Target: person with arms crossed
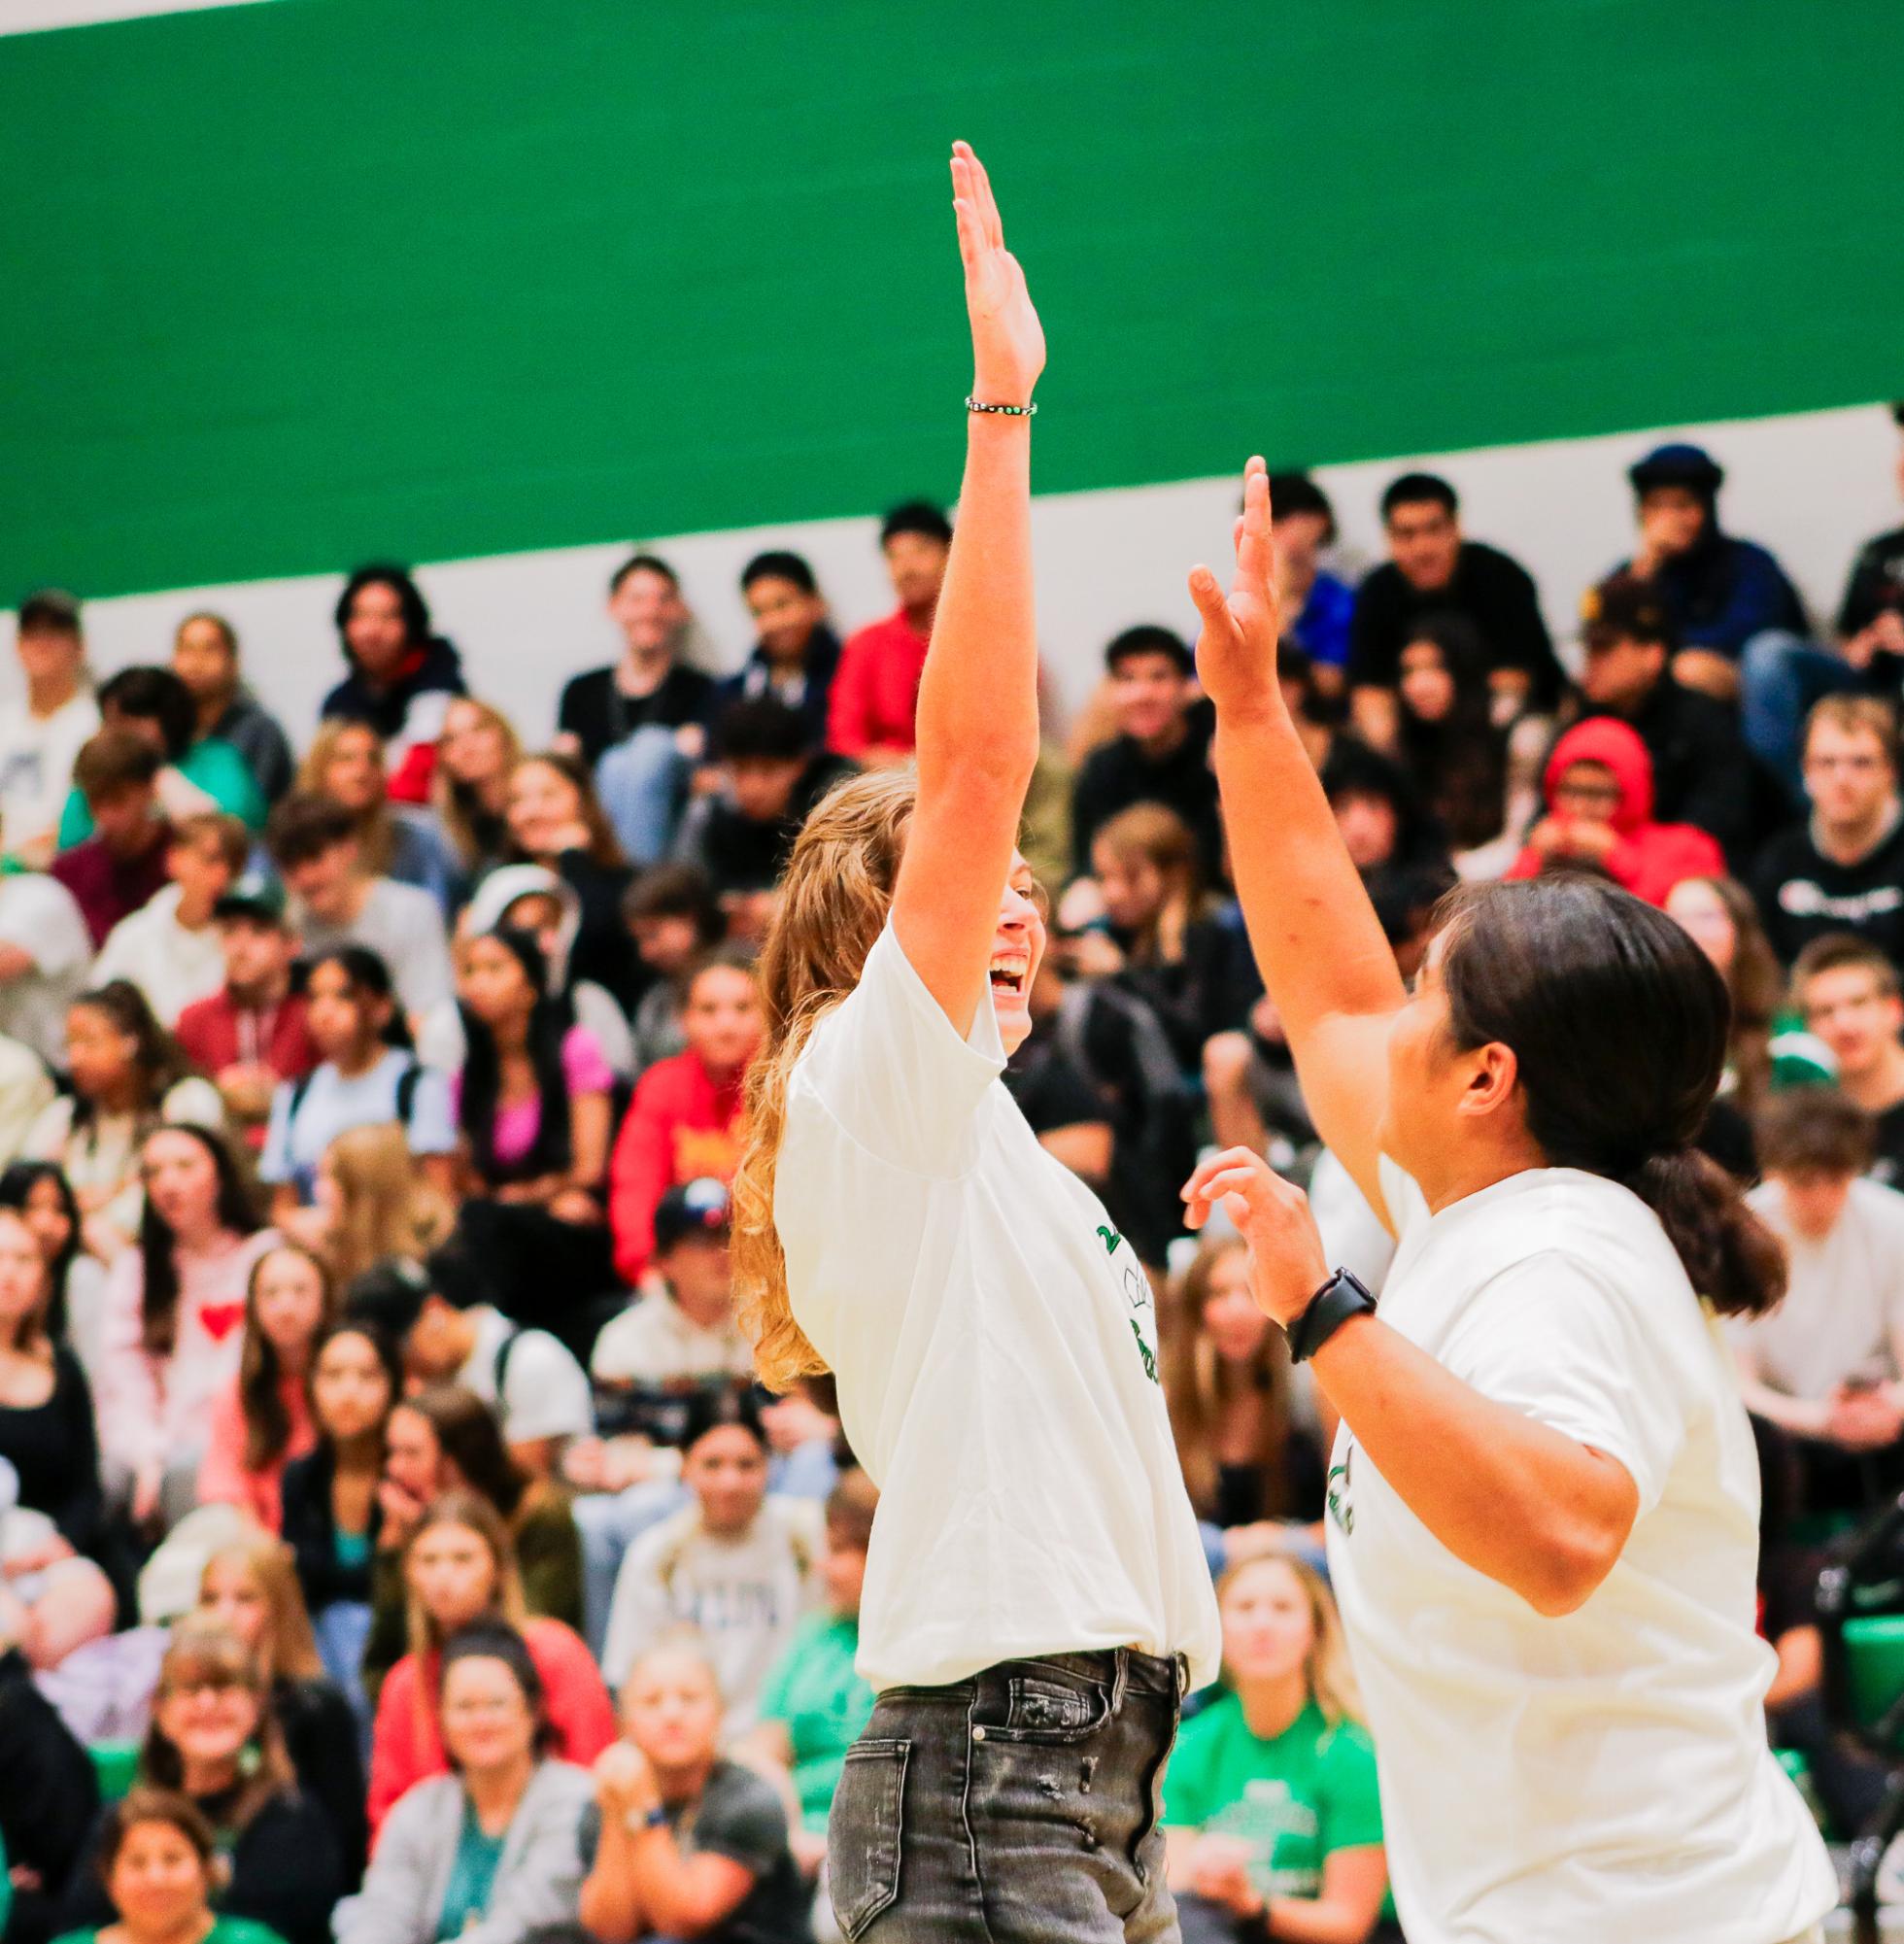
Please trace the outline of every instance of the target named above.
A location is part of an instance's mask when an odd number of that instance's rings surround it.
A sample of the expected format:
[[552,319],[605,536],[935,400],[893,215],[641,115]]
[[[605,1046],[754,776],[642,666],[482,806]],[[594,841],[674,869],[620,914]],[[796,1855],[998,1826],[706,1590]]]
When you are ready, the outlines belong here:
[[1214,751],[1244,917],[1322,1136],[1400,1239],[1379,1310],[1346,1275],[1331,1276],[1306,1200],[1246,1148],[1211,1156],[1184,1189],[1193,1226],[1221,1206],[1248,1240],[1252,1292],[1343,1417],[1328,1479],[1328,1555],[1377,1749],[1394,1894],[1412,1944],[1596,1944],[1610,1937],[1758,1944],[1807,1937],[1836,1899],[1835,1878],[1810,1816],[1768,1750],[1762,1703],[1775,1658],[1753,1632],[1759,1488],[1751,1433],[1713,1313],[1762,1314],[1784,1288],[1779,1249],[1720,1170],[1691,1149],[1724,1064],[1728,1008],[1719,975],[1675,921],[1599,880],[1566,875],[1462,892],[1407,992],[1279,696],[1267,475],[1250,460],[1231,593],[1202,566],[1189,583],[1203,618],[1199,671],[1218,712]]
[[1095,1197],[1038,1143],[1000,1080],[1006,1051],[1030,1032],[1027,997],[1044,946],[1044,915],[1014,836],[1038,749],[1030,519],[1030,397],[1043,362],[1043,335],[980,164],[962,143],[952,163],[975,364],[961,519],[919,696],[917,777],[896,770],[847,781],[819,805],[796,846],[761,968],[768,1035],[749,1080],[749,1146],[736,1181],[736,1287],[763,1379],[778,1388],[831,1365],[847,1438],[882,1492],[868,1554],[858,1666],[881,1700],[846,1761],[829,1827],[833,1903],[852,1944],[990,1937],[997,1944],[1175,1940],[1178,1928],[1165,1875],[1157,1791],[1185,1683],[1212,1677],[1220,1649],[1213,1598],[1158,1385],[1151,1284]]

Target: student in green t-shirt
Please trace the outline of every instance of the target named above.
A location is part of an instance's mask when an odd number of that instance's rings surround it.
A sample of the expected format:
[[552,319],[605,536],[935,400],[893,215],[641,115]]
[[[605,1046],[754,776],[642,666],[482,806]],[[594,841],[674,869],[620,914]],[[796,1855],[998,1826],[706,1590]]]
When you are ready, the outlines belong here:
[[1273,1555],[1237,1565],[1224,1575],[1217,1588],[1223,1634],[1224,1692],[1183,1726],[1166,1775],[1164,1815],[1171,1869],[1185,1940],[1282,1938],[1296,1944],[1365,1944],[1382,1914],[1387,1876],[1373,1745],[1357,1718],[1358,1703],[1332,1597],[1320,1577],[1299,1559]]
[[862,1470],[845,1472],[826,1503],[826,1549],[822,1568],[827,1597],[826,1608],[806,1618],[768,1677],[760,1703],[760,1722],[747,1739],[747,1753],[786,1771],[800,1813],[792,1845],[804,1869],[815,1869],[825,1855],[829,1813],[847,1752],[864,1729],[873,1708],[873,1692],[854,1669],[859,1642],[859,1613],[878,1490]]

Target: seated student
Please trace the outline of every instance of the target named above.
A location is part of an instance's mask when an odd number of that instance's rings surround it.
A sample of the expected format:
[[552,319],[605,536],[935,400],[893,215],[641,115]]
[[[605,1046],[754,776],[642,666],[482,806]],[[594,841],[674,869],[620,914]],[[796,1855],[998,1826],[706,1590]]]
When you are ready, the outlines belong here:
[[[184,682],[169,667],[136,666],[119,670],[99,689],[97,698],[105,730],[123,730],[140,737],[157,753],[161,766],[155,780],[159,807],[174,822],[194,814],[221,812],[237,817],[251,833],[263,827],[266,802],[240,753],[231,745],[214,737],[197,737],[197,709]],[[85,792],[78,788],[68,795],[59,829],[60,849],[69,849],[92,834],[94,819]]]
[[[646,1063],[635,1059],[628,1016],[619,1002],[602,985],[575,975],[571,961],[581,920],[580,898],[560,874],[538,865],[506,864],[482,879],[465,909],[459,931],[465,939],[506,926],[528,933],[536,941],[548,966],[550,986],[565,999],[579,1023],[588,1029],[618,1080],[629,1079]],[[447,1071],[460,1066],[463,1055],[459,1021],[454,1005],[438,1008],[425,1041],[426,1058]],[[637,984],[650,975],[638,969]]]
[[1391,559],[1365,575],[1357,591],[1346,670],[1356,732],[1378,749],[1395,748],[1395,693],[1400,674],[1400,656],[1417,623],[1426,615],[1459,614],[1474,626],[1485,646],[1491,688],[1507,710],[1551,714],[1565,689],[1565,678],[1553,653],[1533,580],[1517,563],[1501,551],[1464,536],[1455,490],[1436,475],[1411,472],[1392,481],[1381,496],[1380,509]]
[[0,1033],[28,1047],[56,1072],[63,1068],[67,1006],[86,983],[94,943],[80,905],[62,883],[41,871],[0,872]]
[[222,971],[221,987],[181,1010],[174,1031],[180,1047],[193,1067],[216,1081],[228,1119],[254,1151],[261,1148],[272,1097],[279,1082],[297,1081],[312,1071],[320,1058],[308,1036],[304,995],[293,990],[292,970],[299,944],[287,923],[284,893],[277,880],[259,872],[246,872],[215,901],[213,915]]
[[510,1458],[490,1407],[462,1386],[437,1383],[403,1399],[393,1409],[387,1423],[385,1475],[378,1498],[383,1517],[373,1582],[372,1636],[365,1653],[366,1670],[379,1675],[402,1653],[405,1597],[400,1564],[404,1548],[429,1505],[449,1492],[474,1493],[488,1501],[505,1521],[527,1611],[579,1629],[582,1621],[581,1550],[567,1493],[556,1484],[528,1477]]
[[1835,1063],[1835,1084],[1845,1097],[1872,1118],[1874,1135],[1872,1177],[1892,1186],[1904,1185],[1904,1005],[1897,967],[1880,948],[1851,933],[1825,934],[1814,938],[1800,953],[1792,971],[1791,995],[1808,1031],[1816,1037]]
[[1103,928],[1081,932],[1071,944],[1071,968],[1086,978],[1109,978],[1146,1003],[1162,1024],[1186,1074],[1197,1071],[1204,1044],[1214,1034],[1239,1027],[1260,985],[1240,934],[1214,920],[1214,903],[1205,888],[1193,832],[1174,812],[1162,804],[1143,802],[1120,812],[1102,826],[1093,844],[1092,868],[1105,905]]
[[320,1062],[302,1078],[282,1082],[274,1092],[258,1175],[274,1190],[273,1209],[286,1215],[313,1200],[320,1162],[332,1142],[347,1129],[373,1124],[398,1124],[425,1178],[445,1193],[451,1188],[456,1142],[447,1083],[441,1074],[418,1065],[396,1013],[390,971],[375,951],[350,944],[321,951],[309,965],[305,977],[306,1028]]
[[1336,739],[1320,778],[1344,843],[1373,898],[1379,903],[1398,885],[1411,880],[1425,870],[1451,873],[1444,833],[1420,802],[1405,772],[1392,760],[1349,736]]
[[1296,1559],[1272,1556],[1234,1566],[1218,1582],[1226,1683],[1217,1699],[1182,1726],[1166,1777],[1163,1814],[1172,1888],[1176,1893],[1185,1944],[1224,1944],[1270,1936],[1359,1943],[1377,1935],[1387,1879],[1374,1749],[1359,1720],[1359,1705],[1333,1600],[1319,1574]]
[[1773,1083],[1772,1034],[1785,1001],[1785,980],[1747,888],[1730,877],[1696,876],[1682,879],[1667,897],[1664,907],[1703,950],[1726,982],[1730,1007],[1727,1061],[1719,1085],[1719,1097],[1748,1116],[1757,1112]]
[[1067,997],[1075,984],[1064,963],[1066,937],[1061,934],[1034,971],[1026,1004],[1033,1030],[1010,1056],[1002,1078],[1040,1143],[1104,1200],[1115,1163],[1114,1110],[1065,1039],[1064,1012]]
[[1776,560],[1764,548],[1722,531],[1716,499],[1724,472],[1701,447],[1677,442],[1658,447],[1630,467],[1627,474],[1635,495],[1638,543],[1634,556],[1615,569],[1655,592],[1665,605],[1679,643],[1673,669],[1680,682],[1727,699],[1738,694],[1740,656],[1751,638],[1769,630],[1795,631],[1806,628],[1801,602]]
[[800,1824],[792,1838],[795,1855],[811,1870],[825,1856],[829,1813],[848,1751],[867,1726],[875,1700],[871,1689],[856,1670],[862,1592],[878,1494],[866,1473],[856,1468],[845,1472],[826,1501],[826,1545],[821,1567],[826,1604],[805,1619],[769,1675],[761,1696],[759,1722],[744,1744],[748,1759],[763,1759],[787,1773],[800,1810]]
[[609,1210],[617,1273],[632,1286],[641,1280],[652,1253],[654,1213],[668,1186],[704,1176],[731,1181],[741,1155],[743,1075],[764,1033],[758,982],[750,963],[731,949],[705,960],[688,982],[682,1017],[686,1050],[650,1068],[638,1082],[614,1147],[610,1167]]
[[1352,588],[1319,563],[1319,556],[1336,542],[1337,529],[1333,509],[1324,492],[1304,472],[1274,473],[1270,481],[1276,588],[1282,606],[1282,633],[1308,657],[1321,687],[1332,697],[1343,693],[1355,597]]
[[22,598],[17,609],[16,640],[24,691],[20,699],[0,706],[0,818],[8,853],[34,870],[44,870],[54,853],[58,819],[68,792],[78,750],[101,724],[87,670],[80,602],[64,591],[45,588]]
[[478,1620],[501,1620],[518,1627],[543,1684],[553,1753],[567,1760],[588,1764],[614,1739],[613,1711],[599,1673],[579,1637],[556,1620],[526,1617],[505,1526],[489,1502],[466,1492],[442,1496],[425,1512],[406,1549],[404,1569],[411,1649],[390,1671],[379,1695],[371,1748],[368,1809],[373,1838],[397,1798],[416,1784],[449,1768],[437,1712],[440,1658],[446,1641]]
[[174,824],[166,854],[167,887],[112,930],[93,964],[91,977],[96,984],[121,977],[141,989],[161,1025],[172,1029],[186,1007],[217,994],[224,982],[224,959],[215,919],[218,904],[244,869],[250,841],[242,824],[227,815],[213,813],[186,817]]
[[637,1074],[662,1060],[682,1052],[687,1044],[681,1019],[685,984],[695,969],[726,937],[726,918],[705,875],[688,864],[664,863],[643,871],[630,885],[622,907],[639,958],[651,981],[633,1013],[631,1072]]
[[101,1567],[86,1555],[101,1543],[104,1509],[92,1395],[76,1356],[48,1331],[49,1272],[34,1234],[17,1211],[0,1211],[0,1631],[38,1670],[56,1666],[74,1649],[112,1631],[117,1601]]
[[731,1733],[751,1727],[766,1675],[816,1597],[821,1533],[817,1508],[807,1501],[767,1496],[768,1445],[759,1412],[746,1394],[716,1390],[696,1398],[683,1437],[682,1481],[691,1494],[688,1504],[642,1534],[629,1550],[617,1579],[601,1666],[612,1687],[621,1687],[639,1654],[683,1622],[701,1628],[721,1681]]
[[678,659],[692,618],[674,569],[656,556],[637,552],[620,563],[608,584],[607,613],[625,641],[620,662],[575,675],[563,686],[558,711],[558,740],[593,769],[609,750],[647,729],[665,731],[688,762],[702,753],[699,738],[674,734],[698,728],[712,685],[711,678]]
[[177,1791],[140,1786],[111,1808],[97,1836],[93,1859],[112,1919],[65,1933],[55,1944],[285,1944],[278,1932],[264,1924],[214,1909],[223,1891],[223,1862],[213,1825],[190,1798]]
[[508,718],[489,703],[464,696],[451,701],[446,711],[430,791],[430,805],[459,876],[465,885],[474,884],[507,861],[510,847],[506,813],[509,776],[523,754],[520,739]]
[[1748,1410],[1785,1434],[1801,1482],[1801,1512],[1862,1510],[1887,1488],[1904,1459],[1897,1448],[1904,1431],[1904,1194],[1859,1177],[1871,1159],[1869,1116],[1828,1088],[1800,1088],[1773,1097],[1757,1122],[1758,1154],[1767,1178],[1747,1199],[1785,1245],[1788,1268],[1787,1293],[1776,1312],[1728,1325]]
[[428,1944],[458,1938],[518,1944],[518,1940],[574,1935],[583,1866],[577,1837],[593,1792],[587,1769],[550,1756],[542,1677],[521,1636],[500,1620],[480,1620],[458,1631],[444,1646],[434,1698],[451,1771],[422,1779],[395,1804],[383,1826],[362,1893],[339,1910],[335,1944]]
[[5,1934],[17,1944],[40,1944],[51,1935],[75,1871],[89,1865],[92,1833],[100,1803],[99,1776],[86,1751],[38,1686],[33,1671],[17,1645],[0,1628],[0,1847],[8,1863],[13,1900]]
[[347,1291],[347,1313],[373,1322],[398,1346],[404,1369],[414,1387],[446,1382],[461,1385],[499,1413],[502,1435],[516,1463],[535,1479],[552,1478],[566,1441],[593,1431],[592,1391],[585,1372],[568,1349],[547,1330],[516,1325],[489,1301],[493,1291],[480,1267],[455,1242],[434,1252],[425,1266],[389,1262],[357,1279]]
[[450,1238],[457,1220],[454,1202],[421,1175],[401,1126],[379,1122],[346,1129],[327,1145],[318,1165],[312,1204],[282,1219],[281,1226],[323,1258],[336,1286],[343,1289],[391,1256],[421,1261]]
[[71,1347],[89,1382],[96,1386],[107,1275],[105,1264],[86,1250],[83,1240],[84,1218],[71,1185],[55,1163],[21,1159],[0,1173],[0,1209],[18,1211],[36,1241],[48,1272],[47,1326],[50,1336]]
[[293,924],[307,955],[323,956],[351,948],[374,952],[390,970],[401,1006],[414,1034],[435,1005],[450,994],[454,984],[441,907],[427,892],[375,873],[362,854],[356,814],[328,799],[294,790],[274,810],[265,836],[270,854],[293,899]]
[[198,1503],[239,1505],[266,1533],[277,1534],[282,1527],[282,1480],[287,1463],[313,1450],[317,1437],[310,1414],[309,1391],[315,1347],[335,1316],[334,1284],[323,1261],[299,1245],[279,1242],[255,1258],[249,1281],[243,1321],[243,1347],[236,1375],[210,1402],[206,1446],[197,1480]]
[[469,1249],[485,1261],[497,1287],[540,1290],[549,1321],[559,1308],[572,1315],[570,1335],[587,1334],[586,1311],[615,1284],[604,1207],[614,1076],[593,1037],[551,985],[549,967],[535,939],[527,932],[501,927],[470,938],[460,949],[459,982],[464,1059],[451,1085],[459,1131],[458,1186],[463,1199],[459,1221]]
[[1198,1518],[1222,1533],[1224,1558],[1231,1564],[1262,1552],[1291,1550],[1320,1557],[1324,1459],[1311,1426],[1298,1423],[1297,1386],[1282,1333],[1272,1329],[1249,1296],[1245,1244],[1235,1234],[1203,1242],[1173,1288],[1171,1325],[1161,1333],[1162,1380],[1186,1485]]
[[354,817],[359,859],[370,875],[424,890],[434,899],[446,923],[458,901],[461,873],[439,825],[427,808],[391,801],[383,739],[369,723],[333,718],[322,723],[301,764],[296,780],[299,791],[338,803]]
[[28,1132],[25,1155],[57,1165],[76,1195],[84,1217],[83,1241],[92,1254],[109,1264],[138,1237],[143,1211],[139,1157],[145,1137],[161,1122],[220,1126],[223,1114],[216,1088],[187,1071],[175,1043],[158,1024],[140,991],[119,979],[79,996],[68,1010],[65,1060],[74,1091],[50,1103]]
[[508,816],[512,843],[521,859],[552,872],[569,888],[577,915],[566,957],[568,979],[598,983],[627,1011],[637,1002],[644,981],[619,910],[632,871],[583,763],[559,751],[525,756],[514,768],[509,784]]
[[239,641],[230,623],[217,614],[202,612],[189,615],[176,629],[171,667],[190,695],[195,714],[194,742],[220,741],[235,749],[246,764],[266,806],[277,801],[291,786],[294,759],[281,726],[245,687],[241,677]]
[[352,572],[333,614],[350,673],[324,697],[321,717],[367,722],[385,741],[391,768],[391,795],[399,801],[417,803],[426,801],[437,742],[449,699],[465,690],[458,652],[448,641],[433,633],[427,604],[407,568],[377,563]]
[[76,786],[84,795],[94,826],[90,835],[54,858],[50,874],[70,893],[84,916],[93,947],[101,946],[115,926],[143,906],[164,887],[170,832],[155,791],[160,763],[158,752],[129,729],[103,729],[82,748],[73,767]]
[[[328,1944],[330,1913],[344,1888],[343,1862],[325,1811],[299,1791],[272,1706],[270,1688],[255,1656],[227,1627],[202,1614],[181,1620],[164,1656],[138,1769],[139,1783],[182,1793],[211,1825],[218,1851],[228,1859],[228,1875],[212,1899],[221,1916],[244,1917],[267,1926],[289,1944]],[[111,1921],[105,1890],[90,1870],[76,1870],[61,1912],[67,1926],[86,1927]],[[109,1823],[97,1827],[91,1847],[96,1858],[106,1841]]]
[[1675,884],[1686,876],[1722,874],[1724,858],[1714,838],[1690,825],[1658,823],[1653,816],[1650,760],[1637,733],[1623,722],[1596,716],[1573,727],[1556,741],[1547,766],[1545,784],[1548,813],[1529,832],[1526,846],[1504,875],[1511,879],[1531,877],[1545,869],[1574,863],[1603,870],[1615,882],[1651,904],[1662,904]]
[[671,850],[676,861],[697,867],[708,880],[727,916],[727,934],[733,940],[758,944],[765,937],[777,902],[776,888],[792,845],[810,809],[833,785],[853,770],[846,760],[820,752],[801,714],[771,696],[731,703],[713,729],[721,787],[698,797],[684,814]]
[[1198,702],[1194,680],[1194,659],[1188,645],[1169,629],[1146,625],[1125,630],[1105,650],[1116,734],[1083,757],[1072,789],[1071,814],[1074,873],[1088,878],[1097,833],[1111,817],[1138,802],[1158,802],[1175,811],[1196,836],[1207,883],[1222,881],[1223,862],[1214,775],[1208,762],[1209,726],[1207,705]]
[[1830,696],[1816,703],[1807,719],[1803,743],[1803,779],[1811,815],[1770,838],[1753,867],[1751,882],[1776,951],[1788,964],[1812,938],[1825,933],[1851,932],[1878,947],[1896,965],[1904,961],[1904,807],[1899,804],[1896,715],[1890,706],[1874,697]]
[[200,1577],[198,1612],[230,1631],[255,1657],[269,1692],[271,1712],[301,1792],[323,1811],[336,1843],[346,1889],[359,1881],[367,1849],[366,1786],[356,1718],[346,1692],[324,1675],[289,1549],[264,1533],[257,1533],[220,1547],[207,1560]]
[[330,1326],[315,1347],[310,1385],[315,1446],[309,1453],[287,1464],[282,1485],[283,1526],[326,1672],[360,1709],[363,1702],[359,1673],[370,1623],[373,1561],[380,1535],[387,1422],[402,1386],[394,1347],[371,1325],[347,1319]]
[[799,713],[807,727],[806,748],[819,749],[826,741],[831,689],[841,652],[811,566],[799,554],[771,550],[754,557],[741,571],[740,590],[756,628],[756,643],[740,669],[717,684],[710,701],[709,716],[716,724],[734,702],[770,697]]
[[598,1944],[630,1944],[661,1937],[699,1940],[699,1944],[809,1944],[810,1893],[790,1847],[786,1813],[773,1787],[753,1770],[720,1756],[724,1701],[716,1668],[702,1646],[690,1637],[675,1637],[648,1649],[631,1667],[622,1696],[623,1739],[613,1744],[595,1762],[595,1802],[583,1824],[582,1844],[588,1873],[581,1892],[581,1923]]
[[102,1339],[100,1415],[105,1455],[117,1488],[127,1492],[134,1524],[173,1523],[191,1508],[208,1440],[213,1403],[239,1374],[253,1268],[280,1240],[262,1226],[239,1165],[222,1138],[199,1126],[158,1126],[141,1148],[146,1206],[138,1247],[124,1250],[110,1269]]
[[905,761],[913,751],[919,684],[950,554],[951,526],[942,510],[925,500],[912,500],[891,510],[881,524],[880,546],[899,605],[893,614],[855,631],[844,642],[830,697],[827,748],[865,767],[887,767]]

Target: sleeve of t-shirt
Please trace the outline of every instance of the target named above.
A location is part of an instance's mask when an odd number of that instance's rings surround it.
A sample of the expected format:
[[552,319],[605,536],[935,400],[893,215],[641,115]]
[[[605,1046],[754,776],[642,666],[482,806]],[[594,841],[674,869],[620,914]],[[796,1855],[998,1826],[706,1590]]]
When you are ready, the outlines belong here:
[[592,1032],[579,1024],[570,1028],[562,1040],[561,1056],[565,1081],[570,1095],[607,1093],[613,1087],[613,1074]]
[[1448,1368],[1482,1393],[1619,1462],[1635,1481],[1642,1514],[1658,1504],[1683,1435],[1683,1417],[1662,1343],[1644,1332],[1626,1304],[1576,1259],[1553,1250],[1530,1257],[1496,1276],[1471,1305],[1442,1354]]
[[15,945],[28,952],[40,973],[53,978],[85,967],[91,955],[91,943],[81,909],[68,890],[54,878],[22,874],[15,878],[0,901],[0,942]]
[[749,1770],[731,1766],[703,1803],[694,1830],[695,1849],[723,1856],[738,1864],[758,1879],[770,1873],[789,1843],[785,1814],[770,1786]]
[[[457,1143],[455,1119],[448,1077],[439,1071],[425,1067],[419,1070],[407,1129],[408,1143],[413,1156],[454,1153]],[[275,1095],[273,1106],[275,1114],[277,1103]]]
[[864,643],[849,639],[842,652],[829,696],[829,719],[826,746],[832,753],[854,758],[862,757],[870,745],[868,697],[869,657]]
[[570,1352],[553,1337],[540,1330],[526,1330],[516,1338],[508,1361],[504,1392],[503,1430],[507,1442],[525,1445],[541,1439],[588,1435],[593,1429],[592,1391],[588,1378]]
[[1324,1857],[1338,1850],[1378,1845],[1384,1840],[1374,1748],[1366,1734],[1346,1721],[1332,1729],[1327,1744],[1320,1752],[1319,1770],[1322,1793],[1319,1809],[1319,1844]]
[[966,1172],[974,1157],[972,1115],[1005,1063],[989,997],[980,993],[969,1035],[961,1037],[907,958],[889,920],[874,943],[854,993],[817,1030],[802,1064],[803,1076],[838,1126],[863,1147],[916,1175],[950,1176]]

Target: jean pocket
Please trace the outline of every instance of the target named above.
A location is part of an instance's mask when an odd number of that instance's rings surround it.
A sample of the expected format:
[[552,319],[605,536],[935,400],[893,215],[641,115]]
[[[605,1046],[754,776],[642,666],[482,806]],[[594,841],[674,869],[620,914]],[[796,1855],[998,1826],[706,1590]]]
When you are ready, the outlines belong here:
[[846,1944],[852,1944],[899,1895],[904,1780],[911,1744],[905,1739],[860,1740],[847,1752],[830,1821],[828,1868],[830,1892],[835,1916]]

